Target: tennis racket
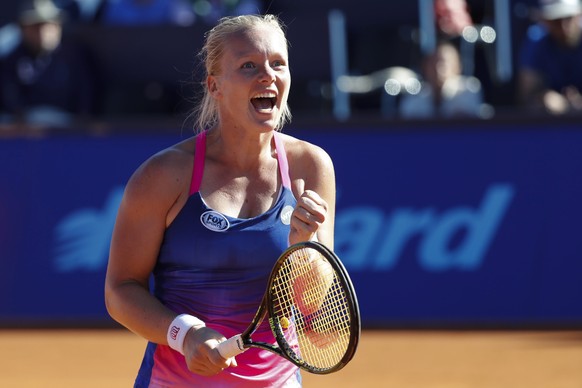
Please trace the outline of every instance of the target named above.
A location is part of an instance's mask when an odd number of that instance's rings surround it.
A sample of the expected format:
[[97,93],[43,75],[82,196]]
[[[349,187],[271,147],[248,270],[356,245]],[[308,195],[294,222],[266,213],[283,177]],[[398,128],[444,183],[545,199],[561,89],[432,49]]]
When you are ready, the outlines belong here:
[[[358,303],[354,289],[348,274],[338,257],[330,250],[318,242],[308,241],[292,245],[279,258],[274,266],[270,275],[266,292],[252,322],[243,333],[236,335],[216,346],[220,354],[227,359],[243,352],[252,347],[267,350],[285,358],[306,371],[317,374],[327,374],[340,370],[351,360],[356,351],[360,335],[360,317]],[[254,342],[252,336],[266,316],[277,343]]]

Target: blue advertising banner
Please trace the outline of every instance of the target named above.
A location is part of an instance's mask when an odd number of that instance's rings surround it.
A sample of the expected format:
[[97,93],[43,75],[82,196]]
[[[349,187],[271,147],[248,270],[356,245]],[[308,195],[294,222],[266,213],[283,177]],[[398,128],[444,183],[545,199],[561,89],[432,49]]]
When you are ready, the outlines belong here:
[[442,132],[431,128],[423,133],[369,133],[336,134],[317,141],[331,151],[337,169],[338,193],[336,228],[336,252],[345,260],[360,296],[361,307],[367,323],[381,325],[388,323],[431,325],[565,324],[582,321],[582,240],[580,233],[582,183],[579,177],[582,170],[582,132],[552,128],[525,131],[504,129],[463,132]]
[[[357,291],[365,327],[436,326],[581,325],[582,319],[582,239],[580,233],[582,186],[582,128],[488,128],[452,131],[428,126],[422,130],[374,130],[370,129],[287,131],[327,149],[334,161],[337,179],[336,250],[350,272]],[[0,148],[0,324],[88,323],[97,324],[110,322],[103,303],[103,287],[110,237],[125,182],[142,161],[157,151],[184,138],[165,134],[90,136],[76,135],[26,139],[2,139]]]

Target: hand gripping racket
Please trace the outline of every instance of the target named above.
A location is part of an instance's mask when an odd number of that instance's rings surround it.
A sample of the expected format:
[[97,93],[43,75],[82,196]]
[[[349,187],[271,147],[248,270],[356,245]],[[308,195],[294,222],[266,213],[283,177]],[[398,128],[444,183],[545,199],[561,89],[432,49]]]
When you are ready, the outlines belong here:
[[[243,352],[251,347],[267,350],[285,358],[306,371],[317,374],[327,374],[340,370],[351,360],[355,353],[359,341],[360,331],[360,317],[358,303],[353,286],[346,270],[336,255],[322,244],[311,241],[294,244],[281,255],[272,269],[265,294],[252,322],[244,332],[234,336],[217,346],[219,353],[227,359]],[[267,315],[276,343],[253,342],[252,335]]]

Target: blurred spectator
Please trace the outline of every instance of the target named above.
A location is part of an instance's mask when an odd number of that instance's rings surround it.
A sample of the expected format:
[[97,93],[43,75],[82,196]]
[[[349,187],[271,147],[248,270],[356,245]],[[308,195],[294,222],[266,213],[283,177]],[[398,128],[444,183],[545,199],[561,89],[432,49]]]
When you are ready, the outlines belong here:
[[258,0],[190,0],[197,15],[204,20],[205,23],[212,25],[216,23],[221,17],[248,14],[259,14],[263,13],[263,6],[262,1]]
[[23,1],[19,15],[18,24],[20,31],[20,41],[16,47],[1,60],[0,73],[1,96],[0,101],[0,112],[7,116],[9,121],[21,121],[29,123],[52,125],[68,125],[75,117],[93,114],[95,105],[95,81],[89,60],[79,46],[62,40],[62,26],[64,15],[50,0]]
[[420,91],[415,94],[404,94],[401,98],[399,106],[400,117],[404,118],[467,117],[482,117],[486,106],[483,102],[483,96],[480,81],[474,77],[463,76],[461,63],[458,50],[450,41],[439,41],[434,52],[424,57],[421,64],[422,81]]
[[582,97],[579,93],[582,89],[582,47],[581,6],[579,0],[540,0],[539,7],[539,23],[532,25],[529,29],[520,54],[520,63],[518,77],[518,97],[522,106],[534,109],[544,108],[547,112],[555,115],[582,111]]
[[66,12],[67,16],[67,23],[74,23],[78,22],[85,23],[89,23],[95,21],[97,13],[101,6],[104,0],[53,0],[55,5],[60,9]]
[[100,22],[107,25],[141,25],[164,24],[187,26],[192,25],[195,21],[195,14],[193,8],[188,0],[103,0],[102,8],[100,14]]
[[468,10],[468,6],[465,0],[435,0],[434,4],[435,12],[436,25],[439,35],[443,35],[449,37],[456,37],[461,35],[464,28],[473,24],[472,18]]
[[215,24],[221,17],[244,14],[255,14],[263,12],[262,2],[258,0],[134,0],[100,0],[103,2],[99,14],[99,20],[104,24],[128,25],[167,24],[188,26],[200,21],[209,24]]

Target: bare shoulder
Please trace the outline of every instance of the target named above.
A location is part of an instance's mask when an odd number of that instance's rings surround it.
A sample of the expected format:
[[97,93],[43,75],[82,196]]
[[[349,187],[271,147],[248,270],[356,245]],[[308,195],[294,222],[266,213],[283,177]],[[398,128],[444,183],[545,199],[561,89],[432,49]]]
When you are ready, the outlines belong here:
[[321,147],[303,140],[298,139],[288,135],[283,135],[284,144],[289,166],[289,173],[294,194],[298,198],[307,190],[314,191],[324,198],[328,203],[332,204],[335,196],[335,173],[332,160],[328,153]]
[[282,134],[287,155],[290,164],[290,168],[297,167],[306,167],[333,171],[333,163],[331,158],[327,152],[322,147],[300,139],[284,134]]
[[187,140],[162,150],[153,155],[143,162],[132,175],[127,187],[128,194],[139,195],[152,196],[161,200],[165,199],[170,200],[180,194],[190,182],[194,150],[191,139]]

